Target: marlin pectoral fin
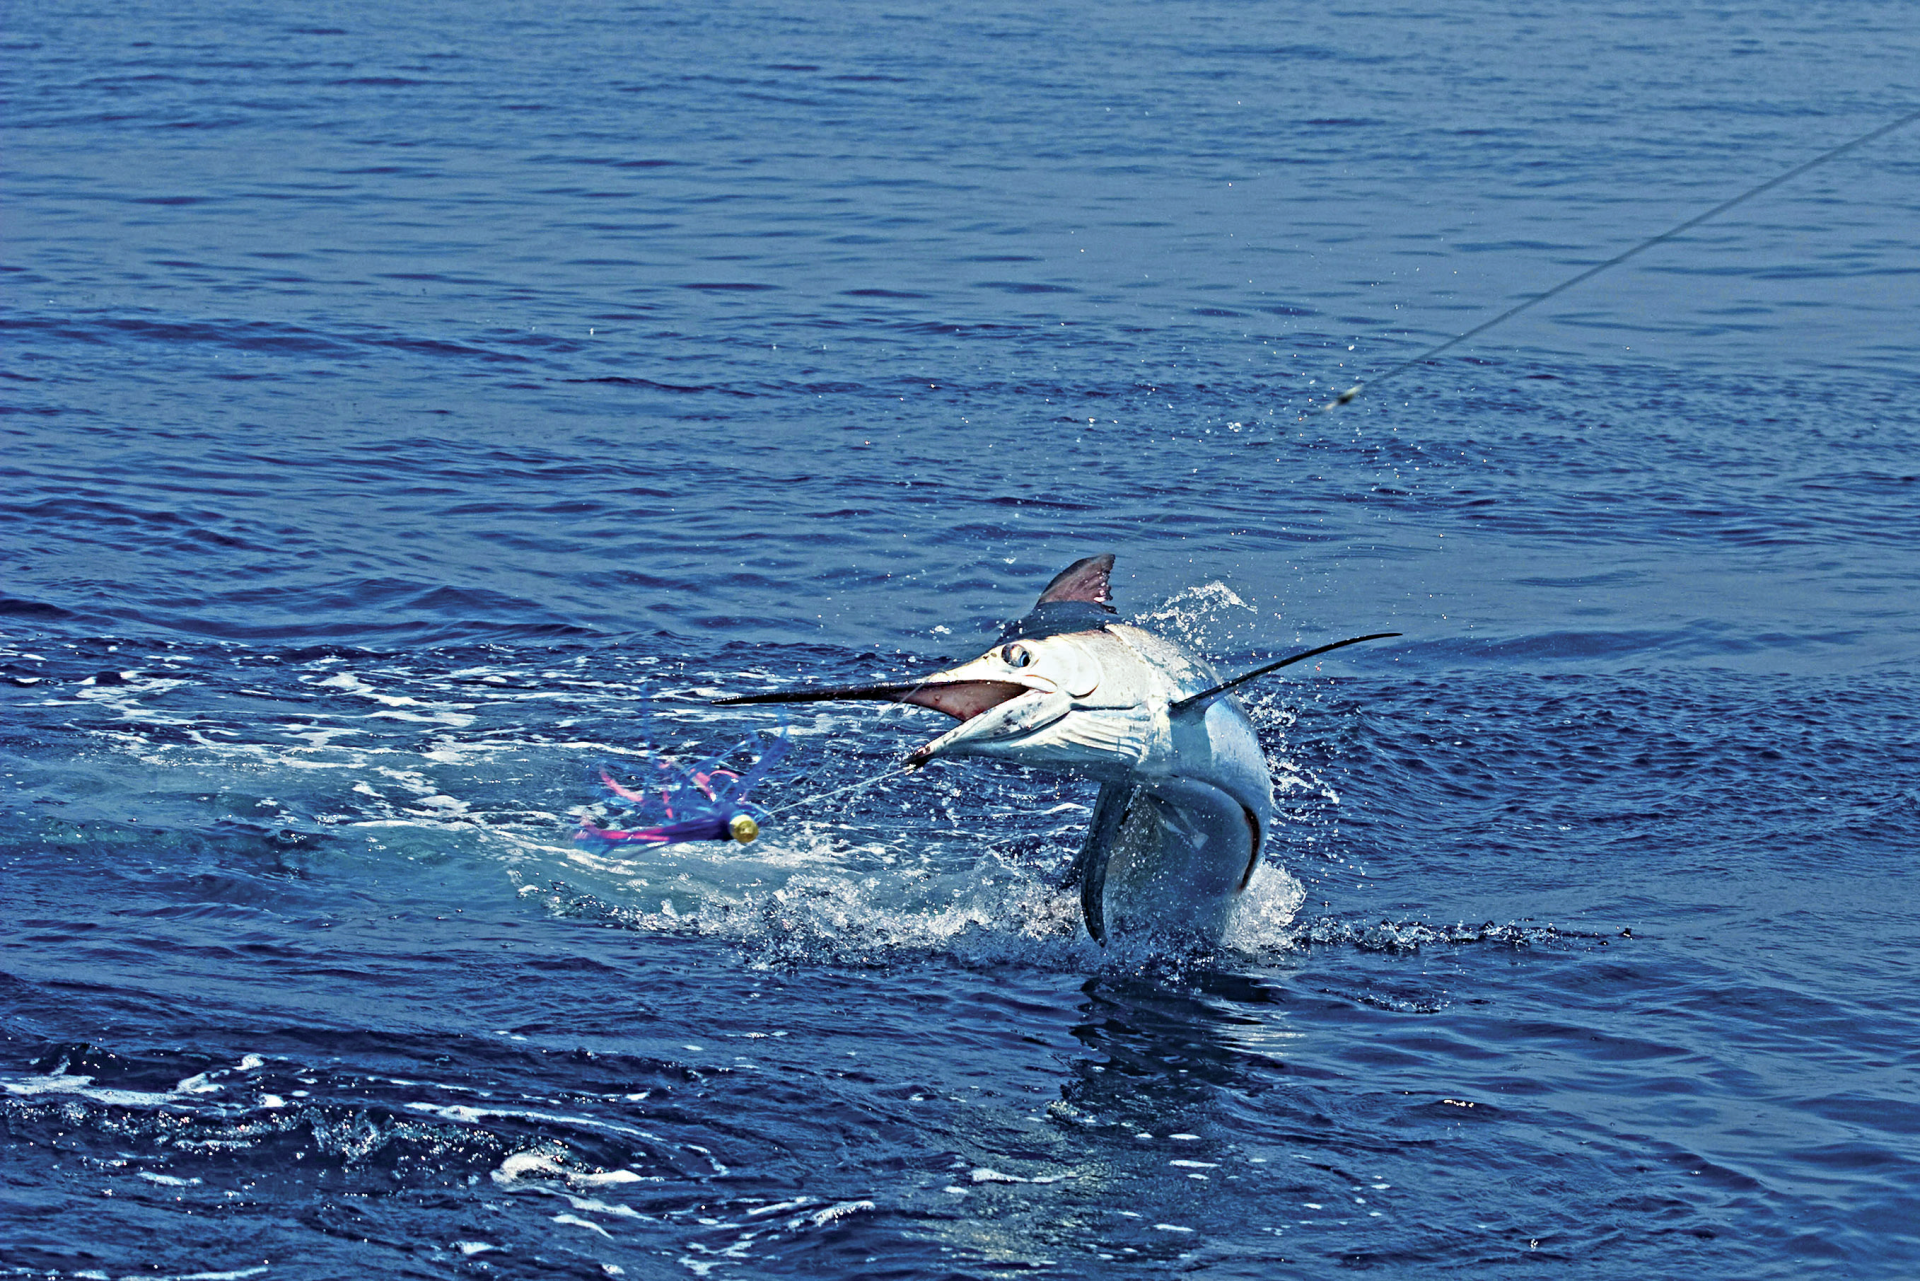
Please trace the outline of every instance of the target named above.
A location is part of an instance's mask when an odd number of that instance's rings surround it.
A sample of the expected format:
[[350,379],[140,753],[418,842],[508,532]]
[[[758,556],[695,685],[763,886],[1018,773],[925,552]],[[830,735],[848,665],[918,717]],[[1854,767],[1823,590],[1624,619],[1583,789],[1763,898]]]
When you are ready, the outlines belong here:
[[1169,714],[1176,714],[1207,699],[1271,672],[1322,654],[1367,641],[1397,637],[1402,633],[1376,633],[1347,639],[1316,647],[1261,666],[1171,703],[1168,708]]
[[1125,783],[1105,783],[1101,787],[1087,836],[1070,869],[1064,888],[1080,887],[1084,919],[1091,937],[1103,947],[1106,941],[1104,902],[1108,861],[1125,821],[1137,790],[1133,785]]

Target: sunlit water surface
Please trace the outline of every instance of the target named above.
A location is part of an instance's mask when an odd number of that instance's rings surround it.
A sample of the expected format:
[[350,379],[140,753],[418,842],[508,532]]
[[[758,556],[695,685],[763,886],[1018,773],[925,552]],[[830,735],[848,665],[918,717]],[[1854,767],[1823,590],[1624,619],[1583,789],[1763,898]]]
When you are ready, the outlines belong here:
[[[394,3],[340,13],[263,4],[14,7],[5,23],[0,474],[0,1276],[980,1277],[1434,1275],[1908,1278],[1920,1265],[1920,1021],[1913,1002],[1920,823],[1920,435],[1913,334],[1920,130],[1883,138],[1323,417],[1314,402],[1803,159],[1914,108],[1920,30],[1897,2],[1752,12],[1232,5],[547,7]],[[1276,839],[1223,948],[1200,958],[1087,940],[1061,876],[1087,822],[1090,785],[973,762],[894,772],[944,721],[900,708],[714,709],[709,698],[802,683],[896,679],[975,654],[1071,559],[1112,549],[1120,611],[1233,667],[1363,630],[1406,633],[1250,688],[1280,803]],[[728,751],[765,729],[794,749],[758,797],[777,812],[754,845],[591,850],[569,839],[601,768]]]

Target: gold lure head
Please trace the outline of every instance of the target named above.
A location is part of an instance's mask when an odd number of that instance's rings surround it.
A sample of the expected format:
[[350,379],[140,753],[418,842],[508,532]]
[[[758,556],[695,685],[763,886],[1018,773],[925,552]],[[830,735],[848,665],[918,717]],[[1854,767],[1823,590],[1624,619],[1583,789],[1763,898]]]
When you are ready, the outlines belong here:
[[733,839],[743,845],[748,844],[755,840],[760,832],[757,822],[747,814],[740,813],[735,815],[729,820],[728,831]]

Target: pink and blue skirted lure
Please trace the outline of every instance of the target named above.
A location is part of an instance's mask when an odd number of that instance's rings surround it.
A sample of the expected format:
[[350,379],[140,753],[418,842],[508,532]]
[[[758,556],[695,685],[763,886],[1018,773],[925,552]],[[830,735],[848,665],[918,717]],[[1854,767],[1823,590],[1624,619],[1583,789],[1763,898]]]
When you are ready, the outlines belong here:
[[[576,842],[605,845],[628,843],[656,846],[707,840],[730,840],[745,844],[755,840],[769,811],[748,801],[748,794],[786,753],[788,742],[784,735],[772,737],[761,750],[758,759],[744,775],[725,766],[725,757],[711,758],[687,769],[663,757],[654,760],[654,778],[631,787],[617,780],[604,766],[598,772],[599,781],[630,808],[607,827],[583,816]],[[751,739],[733,753],[750,746]]]

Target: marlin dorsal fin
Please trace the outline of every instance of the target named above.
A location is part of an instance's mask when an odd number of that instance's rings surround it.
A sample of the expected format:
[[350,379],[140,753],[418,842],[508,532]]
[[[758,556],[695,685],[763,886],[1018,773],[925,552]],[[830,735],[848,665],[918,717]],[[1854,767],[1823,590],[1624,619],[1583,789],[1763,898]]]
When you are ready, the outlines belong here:
[[1084,558],[1077,561],[1059,574],[1047,585],[1036,602],[1036,607],[1053,602],[1074,601],[1106,606],[1111,599],[1110,578],[1115,559],[1114,554],[1108,553]]

